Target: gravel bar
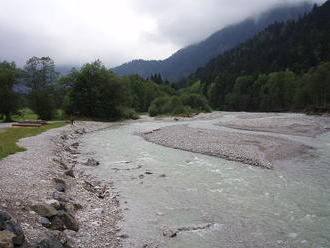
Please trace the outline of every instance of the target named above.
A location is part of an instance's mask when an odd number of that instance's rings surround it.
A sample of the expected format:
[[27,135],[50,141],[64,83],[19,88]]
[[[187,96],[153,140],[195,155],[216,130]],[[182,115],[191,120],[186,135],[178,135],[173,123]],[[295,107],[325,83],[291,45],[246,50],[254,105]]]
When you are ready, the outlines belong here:
[[219,157],[229,160],[241,162],[245,164],[262,167],[269,169],[273,168],[272,162],[276,160],[294,157],[302,153],[309,148],[305,145],[301,143],[271,136],[261,135],[244,134],[237,132],[231,132],[214,130],[208,129],[192,128],[187,125],[174,125],[139,134],[141,136],[148,141],[168,147],[178,149]]
[[287,118],[258,117],[246,119],[242,119],[226,122],[221,122],[217,125],[231,128],[252,131],[257,131],[268,132],[309,137],[314,137],[330,130],[330,117],[313,117],[303,116],[305,117]]

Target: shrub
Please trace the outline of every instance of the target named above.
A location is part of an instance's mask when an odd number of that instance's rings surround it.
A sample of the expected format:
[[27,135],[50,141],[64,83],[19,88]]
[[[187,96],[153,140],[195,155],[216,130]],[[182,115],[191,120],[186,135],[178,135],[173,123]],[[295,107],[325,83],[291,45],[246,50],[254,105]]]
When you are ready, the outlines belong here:
[[132,119],[134,120],[139,119],[139,116],[133,108],[127,107],[119,107],[119,110],[121,118],[126,119]]
[[181,96],[182,101],[183,105],[189,106],[197,112],[210,112],[212,111],[211,108],[208,103],[207,99],[203,96],[198,94],[193,93],[191,94],[185,94]]

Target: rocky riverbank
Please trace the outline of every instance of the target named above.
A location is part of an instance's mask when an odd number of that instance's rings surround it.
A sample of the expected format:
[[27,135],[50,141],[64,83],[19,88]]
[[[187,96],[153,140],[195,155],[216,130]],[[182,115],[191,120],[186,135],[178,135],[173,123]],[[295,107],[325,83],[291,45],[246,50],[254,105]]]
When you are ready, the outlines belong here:
[[[19,145],[25,147],[27,151],[10,156],[0,161],[0,209],[1,213],[0,226],[0,247],[54,247],[58,248],[65,247],[120,247],[120,241],[122,237],[117,226],[121,211],[119,205],[118,194],[114,189],[111,182],[101,182],[84,173],[84,166],[97,165],[97,161],[89,160],[82,163],[77,162],[79,151],[79,138],[86,133],[95,131],[115,125],[117,123],[103,123],[87,122],[48,131],[38,136],[23,139],[19,141]],[[12,227],[17,222],[16,229],[5,228],[9,219]],[[24,238],[20,237],[20,232],[14,233],[21,228]],[[14,242],[17,238],[21,239],[20,243]]]

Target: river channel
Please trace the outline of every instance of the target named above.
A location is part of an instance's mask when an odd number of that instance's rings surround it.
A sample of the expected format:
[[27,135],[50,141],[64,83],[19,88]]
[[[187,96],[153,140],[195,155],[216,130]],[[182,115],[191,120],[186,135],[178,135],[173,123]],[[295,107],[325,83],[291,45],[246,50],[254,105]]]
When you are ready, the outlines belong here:
[[[197,120],[174,122],[145,122],[122,125],[87,135],[83,140],[81,147],[83,151],[92,155],[100,162],[100,166],[87,169],[90,173],[102,179],[111,179],[120,194],[121,206],[123,210],[123,219],[120,224],[122,234],[127,234],[128,238],[123,240],[123,247],[211,248],[215,247],[248,248],[266,247],[323,248],[330,247],[330,132],[313,137],[309,137],[270,133],[266,134],[301,142],[315,149],[289,160],[278,161],[272,170],[264,169],[215,157],[164,147],[146,141],[135,133],[145,132],[170,125],[187,124],[194,127],[262,135],[267,133],[231,129],[213,124],[237,119],[241,114],[232,113],[212,120]],[[175,237],[171,238],[163,236],[164,230],[183,228]],[[272,114],[276,117],[284,117],[301,116],[297,114]]]

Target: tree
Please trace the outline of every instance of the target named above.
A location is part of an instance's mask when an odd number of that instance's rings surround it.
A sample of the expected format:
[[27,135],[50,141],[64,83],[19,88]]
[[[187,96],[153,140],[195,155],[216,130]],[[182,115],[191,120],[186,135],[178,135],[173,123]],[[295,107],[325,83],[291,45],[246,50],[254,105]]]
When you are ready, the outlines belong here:
[[31,57],[26,63],[24,69],[26,78],[25,82],[27,87],[31,90],[29,95],[31,108],[38,114],[40,118],[45,119],[51,119],[53,115],[55,107],[53,100],[54,90],[55,84],[58,78],[58,74],[55,70],[55,64],[53,60],[49,57]]
[[298,108],[303,108],[307,106],[311,106],[318,107],[326,109],[329,108],[330,98],[330,62],[324,63],[319,65],[318,67],[312,68],[306,73],[301,77],[299,88],[296,92],[295,103]]
[[5,62],[0,63],[0,115],[4,115],[5,119],[5,121],[9,122],[11,118],[11,114],[15,112],[17,110],[18,106],[18,95],[14,90],[14,85],[18,83],[19,71],[18,71],[14,62],[9,62],[3,61]]
[[106,119],[117,119],[128,115],[124,112],[127,111],[133,113],[131,107],[133,100],[128,78],[117,77],[114,73],[106,69],[104,65],[98,60],[94,62],[85,64],[80,70],[74,70],[67,76],[67,80],[72,82],[68,83],[70,86],[69,99],[65,99],[69,104],[66,109],[66,113],[88,117]]
[[268,76],[267,82],[261,87],[261,97],[260,106],[261,110],[270,111],[279,111],[288,110],[292,107],[293,103],[295,88],[296,77],[294,72],[288,70],[284,71],[271,73]]
[[232,92],[226,96],[226,101],[230,108],[236,110],[251,110],[252,106],[252,93],[254,81],[255,80],[253,76],[247,75],[249,76],[242,76],[237,78],[234,85]]

